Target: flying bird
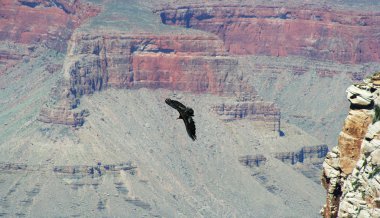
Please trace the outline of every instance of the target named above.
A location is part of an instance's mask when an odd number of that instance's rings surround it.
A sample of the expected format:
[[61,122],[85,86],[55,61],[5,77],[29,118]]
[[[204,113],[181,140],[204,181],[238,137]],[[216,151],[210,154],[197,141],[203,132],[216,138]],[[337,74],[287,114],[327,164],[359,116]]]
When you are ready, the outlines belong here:
[[196,138],[196,129],[195,124],[192,118],[194,116],[194,112],[192,108],[188,107],[187,107],[181,103],[175,100],[168,99],[164,100],[167,104],[175,109],[179,112],[179,117],[176,119],[181,119],[184,121],[186,128],[188,134],[190,138],[194,141]]

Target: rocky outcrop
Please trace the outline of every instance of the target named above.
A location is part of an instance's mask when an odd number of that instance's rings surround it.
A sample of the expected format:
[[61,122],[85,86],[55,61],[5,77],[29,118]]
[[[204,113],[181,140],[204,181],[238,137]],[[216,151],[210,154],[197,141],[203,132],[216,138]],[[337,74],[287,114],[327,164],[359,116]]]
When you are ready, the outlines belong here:
[[79,1],[71,1],[55,0],[51,1],[45,0],[2,0],[0,3],[0,40],[2,41],[9,40],[17,43],[32,44],[44,44],[50,48],[53,48],[60,51],[65,51],[67,46],[67,41],[70,37],[74,29],[80,25],[85,20],[89,17],[96,15],[100,9],[87,3],[82,3]]
[[51,123],[69,125],[74,127],[78,126],[82,126],[84,122],[84,118],[88,115],[88,111],[84,110],[73,110],[66,106],[54,106],[52,107],[43,107],[40,112],[39,116],[37,119],[42,122],[47,123]]
[[280,131],[281,113],[279,108],[272,102],[267,102],[260,100],[258,100],[256,95],[250,95],[247,99],[247,96],[244,96],[244,93],[239,93],[241,94],[236,101],[230,100],[214,106],[213,105],[212,109],[222,120],[227,122],[236,120],[241,119],[247,119],[257,121],[264,121],[266,125],[262,125],[269,130],[272,130],[278,132]]
[[[82,112],[78,113],[73,111],[76,107],[81,96],[108,88],[124,88],[128,89],[145,87],[150,88],[162,88],[199,93],[203,92],[217,94],[256,93],[253,87],[247,84],[237,72],[238,61],[233,57],[227,56],[221,40],[214,36],[198,34],[194,35],[138,35],[127,33],[114,33],[90,34],[77,31],[70,40],[67,56],[63,67],[64,75],[67,85],[60,94],[61,101],[55,105],[47,107],[41,111],[39,121],[50,122],[77,126],[82,124]],[[269,103],[256,103],[264,110],[274,106]]]
[[297,163],[305,163],[318,164],[322,163],[323,159],[326,155],[328,151],[328,146],[324,144],[323,145],[303,146],[299,151],[295,152],[278,152],[274,154],[274,157],[280,160],[285,163],[288,163],[293,165]]
[[342,195],[340,202],[338,216],[341,217],[351,217],[355,216],[362,217],[380,217],[380,141],[377,135],[380,133],[380,122],[376,122],[370,126],[367,134],[365,140],[362,145],[361,154],[360,158],[352,172],[346,179],[342,188]]
[[217,35],[223,40],[228,51],[234,54],[243,55],[249,54],[258,55],[267,55],[280,57],[296,55],[318,60],[330,60],[342,63],[362,63],[380,61],[380,56],[378,52],[380,43],[378,35],[380,23],[380,14],[372,12],[336,11],[331,9],[302,6],[295,7],[236,5],[225,4],[197,5],[188,4],[177,7],[167,7],[158,11],[164,24],[182,26],[188,28],[193,28],[211,32]]
[[247,155],[239,157],[239,162],[244,166],[252,168],[253,167],[258,167],[265,164],[267,160],[267,158],[263,155],[260,154],[256,155]]
[[228,121],[232,120],[245,118],[253,120],[267,120],[269,119],[276,122],[280,122],[280,112],[279,108],[275,106],[274,102],[256,101],[251,101],[247,102],[238,102],[230,103],[226,102],[216,106],[213,109],[217,114],[221,116],[221,119]]
[[95,175],[93,174],[102,175],[108,173],[117,173],[121,171],[128,171],[136,169],[138,167],[130,161],[129,162],[125,162],[114,164],[105,164],[99,163],[96,165],[77,165],[55,166],[51,166],[46,164],[44,165],[33,165],[22,163],[0,162],[0,172],[10,172],[10,173],[26,171],[48,171],[56,173],[57,175],[62,174],[69,174],[73,176],[78,176]]
[[[277,159],[281,160],[282,162],[294,165],[298,163],[305,164],[314,164],[316,165],[321,164],[328,151],[328,146],[324,144],[325,145],[316,145],[306,146],[302,147],[299,151],[293,152],[275,152],[270,154]],[[261,154],[256,155],[247,155],[239,157],[239,162],[243,165],[249,167],[258,167],[264,164],[268,160],[265,156]]]
[[377,140],[377,136],[380,132],[379,123],[380,112],[379,105],[378,74],[376,74],[370,78],[365,79],[363,83],[358,84],[351,86],[347,89],[347,97],[351,104],[349,114],[346,119],[338,141],[338,146],[328,153],[323,165],[322,183],[327,191],[327,199],[326,204],[321,212],[324,217],[352,217],[356,216],[363,217],[379,217],[380,211],[377,203],[380,187],[380,177],[377,160],[380,158],[379,148]]
[[80,175],[96,175],[100,176],[109,172],[110,173],[117,173],[121,171],[129,171],[138,168],[131,163],[132,162],[124,162],[126,163],[114,164],[109,164],[103,165],[99,162],[98,165],[91,166],[85,165],[63,166],[54,166],[53,171],[55,173],[63,174]]

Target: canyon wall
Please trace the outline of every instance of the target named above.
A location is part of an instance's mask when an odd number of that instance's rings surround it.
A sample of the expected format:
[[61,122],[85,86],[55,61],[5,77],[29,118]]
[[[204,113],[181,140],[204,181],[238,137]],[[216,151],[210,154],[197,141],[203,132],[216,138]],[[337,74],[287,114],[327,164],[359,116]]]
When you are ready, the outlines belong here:
[[72,34],[73,30],[90,17],[99,13],[100,9],[89,4],[78,1],[73,1],[55,0],[51,1],[45,0],[2,0],[0,3],[0,40],[3,41],[7,40],[18,43],[29,44],[43,44],[50,48],[60,51],[65,51],[67,46],[67,42]]
[[380,116],[379,101],[379,74],[376,74],[370,78],[366,78],[363,83],[359,83],[351,86],[347,89],[347,97],[351,104],[349,113],[346,119],[338,140],[338,146],[334,147],[327,155],[323,165],[323,170],[322,183],[327,191],[327,197],[326,204],[321,212],[324,217],[350,217],[354,216],[365,217],[380,217],[380,211],[379,199],[380,191],[380,171],[379,167],[380,149],[377,138],[377,136],[380,132],[379,120]]
[[81,96],[89,94],[108,88],[125,88],[129,89],[145,87],[154,89],[162,88],[192,92],[233,95],[240,93],[250,93],[254,102],[257,95],[255,90],[252,86],[245,82],[241,75],[237,73],[238,61],[233,57],[227,55],[222,41],[215,36],[205,35],[158,35],[144,34],[136,35],[128,33],[88,33],[77,31],[69,41],[68,53],[63,67],[64,79],[67,84],[59,95],[61,101],[55,105],[41,109],[39,121],[50,122],[76,126],[83,124],[83,117],[86,113],[80,111],[74,112]]
[[228,52],[239,55],[266,55],[278,57],[293,56],[301,56],[317,60],[326,60],[344,63],[358,63],[375,62],[380,60],[379,47],[380,43],[378,35],[380,31],[380,13],[357,11],[343,11],[333,10],[326,7],[316,8],[305,6],[294,7],[235,5],[224,4],[206,5],[191,5],[176,7],[166,7],[155,12],[160,14],[163,23],[170,25],[175,25],[203,30],[218,35],[223,41]]
[[222,92],[226,85],[223,80],[228,72],[232,71],[237,63],[234,59],[226,56],[222,42],[215,37],[201,36],[176,36],[134,35],[121,33],[104,35],[94,35],[77,33],[71,38],[65,65],[65,76],[70,79],[70,84],[75,95],[79,97],[85,94],[89,94],[107,87],[122,88],[146,87],[153,88],[167,88],[197,92],[208,91],[213,93]]

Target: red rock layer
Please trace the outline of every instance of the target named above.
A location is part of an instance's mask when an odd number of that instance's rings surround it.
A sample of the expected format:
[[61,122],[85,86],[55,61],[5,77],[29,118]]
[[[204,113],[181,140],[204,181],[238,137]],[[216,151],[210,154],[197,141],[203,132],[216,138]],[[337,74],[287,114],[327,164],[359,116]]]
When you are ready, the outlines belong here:
[[122,88],[137,88],[141,87],[156,88],[165,88],[185,91],[219,93],[243,90],[252,91],[250,87],[233,83],[234,78],[229,73],[237,70],[237,59],[225,56],[222,43],[217,37],[203,36],[154,36],[150,35],[140,36],[120,34],[99,36],[77,33],[71,40],[69,51],[69,57],[66,61],[66,74],[70,76],[71,89],[76,97],[109,87]]
[[88,4],[83,4],[78,1],[71,1],[55,0],[51,1],[45,0],[2,0],[0,3],[0,41],[7,40],[15,42],[28,44],[39,43],[43,43],[52,48],[62,51],[66,49],[68,39],[69,39],[74,28],[78,27],[86,18],[96,15],[100,10]]
[[199,29],[217,34],[223,40],[228,51],[234,54],[243,55],[249,54],[277,56],[281,57],[294,55],[307,57],[318,60],[331,60],[342,63],[360,63],[380,61],[380,39],[378,35],[380,31],[380,13],[357,12],[347,11],[335,11],[325,8],[318,9],[305,7],[295,8],[260,6],[242,6],[226,5],[224,6],[194,6],[163,9],[160,13],[163,23],[171,25],[178,25],[186,27]]
[[76,115],[73,111],[82,95],[91,94],[109,87],[118,88],[165,88],[174,90],[220,94],[237,93],[242,92],[251,93],[253,100],[256,96],[256,91],[242,80],[236,73],[238,64],[236,58],[226,56],[222,41],[215,36],[203,35],[180,35],[174,36],[164,35],[160,36],[150,35],[134,35],[123,33],[92,34],[77,32],[72,37],[69,43],[68,52],[64,65],[64,74],[68,81],[66,92],[61,92],[61,102],[54,106],[41,110],[39,121],[73,125],[81,125],[85,112],[76,112],[81,115]]

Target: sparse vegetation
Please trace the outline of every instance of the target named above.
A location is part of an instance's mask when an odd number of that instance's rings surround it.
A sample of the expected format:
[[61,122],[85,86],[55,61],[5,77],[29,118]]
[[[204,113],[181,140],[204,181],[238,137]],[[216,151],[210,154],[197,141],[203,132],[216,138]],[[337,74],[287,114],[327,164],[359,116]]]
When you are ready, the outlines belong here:
[[376,175],[379,173],[380,173],[380,167],[379,166],[375,167],[371,173],[370,172],[368,178],[371,179]]
[[356,191],[359,186],[359,184],[360,184],[358,179],[354,181],[351,183],[351,184],[353,188],[354,191]]
[[362,191],[361,194],[362,199],[365,199],[366,196],[365,191]]
[[363,163],[361,167],[361,169],[366,167],[367,165],[367,160],[364,156],[363,158]]
[[375,111],[375,115],[374,115],[372,123],[374,124],[376,122],[380,120],[380,107],[377,105],[376,104],[374,109]]

